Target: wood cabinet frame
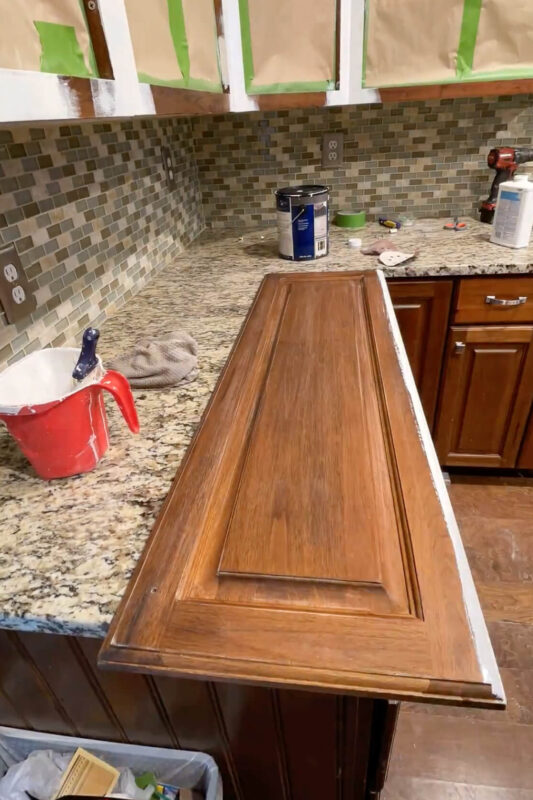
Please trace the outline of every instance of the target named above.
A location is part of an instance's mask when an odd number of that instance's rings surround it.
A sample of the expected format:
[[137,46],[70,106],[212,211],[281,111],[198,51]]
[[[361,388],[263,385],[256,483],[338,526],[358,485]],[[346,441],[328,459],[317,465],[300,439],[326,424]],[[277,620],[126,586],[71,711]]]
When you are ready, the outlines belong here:
[[433,426],[438,395],[444,349],[447,336],[453,286],[453,280],[418,280],[399,279],[388,282],[389,290],[415,380],[430,430]]
[[87,0],[83,0],[87,10],[88,25],[101,79],[73,78],[45,73],[0,69],[0,123],[27,121],[105,118],[156,115],[220,114],[229,111],[274,110],[287,108],[316,107],[384,102],[533,93],[533,79],[377,89],[362,88],[364,25],[364,0],[338,0],[338,88],[332,91],[248,96],[245,88],[238,0],[214,0],[219,40],[223,55],[225,93],[220,94],[142,84],[138,81],[124,4],[124,0],[98,0],[97,9],[90,8]]

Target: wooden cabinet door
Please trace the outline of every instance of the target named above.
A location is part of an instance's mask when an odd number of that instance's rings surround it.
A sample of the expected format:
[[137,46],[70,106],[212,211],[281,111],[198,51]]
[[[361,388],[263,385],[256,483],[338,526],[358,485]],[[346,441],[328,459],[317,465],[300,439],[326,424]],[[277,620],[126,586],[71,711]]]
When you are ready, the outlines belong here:
[[446,339],[451,296],[453,285],[453,281],[425,281],[421,282],[400,280],[388,284],[394,308],[404,343],[429,426],[433,425],[443,353]]
[[533,385],[533,326],[454,326],[450,330],[445,360],[445,370],[436,427],[436,445],[441,464],[445,465],[495,467],[513,467],[516,463],[518,450],[523,436],[530,408]]
[[[100,77],[92,46],[89,25],[93,23],[87,18],[84,4],[78,0],[43,0],[39,3],[28,3],[23,0],[1,0],[0,7],[3,23],[0,27],[0,68],[9,70],[37,71],[67,76],[73,76],[91,78]],[[4,80],[8,78],[8,74],[0,73],[0,82],[5,92]]]
[[398,3],[393,0],[365,0],[364,85],[371,87],[406,86],[461,83],[477,79],[492,81],[531,77],[533,73],[531,42],[533,34],[533,21],[528,0],[522,0],[514,5],[514,14],[508,14],[509,0],[449,0],[446,4],[445,21],[442,14],[439,19],[440,24],[435,25],[436,3],[432,0],[407,0],[401,4],[401,14],[397,13]]
[[[485,706],[502,704],[502,688],[453,517],[442,512],[446,492],[440,471],[427,455],[427,431],[420,431],[421,411],[414,406],[397,351],[399,333],[391,324],[389,300],[379,272],[270,274],[264,280],[184,461],[101,651],[99,665],[175,677],[180,676],[356,694],[393,699],[427,699]],[[308,782],[294,798],[312,797]],[[323,789],[312,796],[330,798],[335,794]],[[368,784],[379,794],[379,779]]]
[[340,17],[337,19],[338,3],[334,0],[324,0],[314,4],[311,12],[307,0],[239,0],[240,27],[245,87],[249,95],[313,92],[322,92],[335,89],[337,84],[338,38],[340,34]]

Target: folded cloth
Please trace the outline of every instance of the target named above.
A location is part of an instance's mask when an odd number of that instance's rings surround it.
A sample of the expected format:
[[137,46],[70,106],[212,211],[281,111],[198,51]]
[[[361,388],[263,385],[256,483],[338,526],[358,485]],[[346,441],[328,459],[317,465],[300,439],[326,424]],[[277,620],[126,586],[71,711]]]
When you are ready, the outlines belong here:
[[185,383],[194,380],[198,374],[197,343],[191,336],[184,332],[174,332],[157,339],[142,339],[136,342],[132,350],[122,354],[106,363],[109,368],[120,372],[127,377],[133,388],[158,388]]
[[383,238],[375,241],[368,245],[361,248],[361,253],[367,255],[379,255],[383,252],[387,250],[394,250],[398,249],[394,242],[391,241],[392,236],[391,238]]

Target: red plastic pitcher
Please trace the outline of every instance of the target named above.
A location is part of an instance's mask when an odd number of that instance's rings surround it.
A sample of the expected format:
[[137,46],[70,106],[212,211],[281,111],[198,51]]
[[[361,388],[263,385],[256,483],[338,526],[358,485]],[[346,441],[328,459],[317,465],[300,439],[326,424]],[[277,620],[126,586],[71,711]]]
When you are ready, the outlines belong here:
[[131,431],[135,433],[139,432],[139,423],[129,383],[121,373],[104,369],[100,359],[95,356],[95,365],[90,373],[80,382],[71,377],[80,353],[78,348],[48,348],[28,355],[0,373],[0,417],[40,477],[50,479],[74,475],[92,470],[105,452],[109,444],[108,426],[102,390],[110,392],[115,399]]

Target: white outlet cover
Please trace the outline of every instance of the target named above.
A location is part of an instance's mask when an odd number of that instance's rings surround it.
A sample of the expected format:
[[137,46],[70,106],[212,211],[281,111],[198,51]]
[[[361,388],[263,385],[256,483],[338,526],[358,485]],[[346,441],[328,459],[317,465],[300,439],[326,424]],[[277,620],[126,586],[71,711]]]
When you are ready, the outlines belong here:
[[329,168],[337,168],[344,162],[344,134],[341,132],[330,132],[323,135],[322,140],[322,166]]
[[11,283],[17,280],[18,276],[17,270],[13,264],[9,263],[9,264],[5,265],[3,270],[6,280]]
[[26,298],[25,290],[20,286],[15,286],[12,290],[12,296],[15,303],[20,304],[24,302]]

